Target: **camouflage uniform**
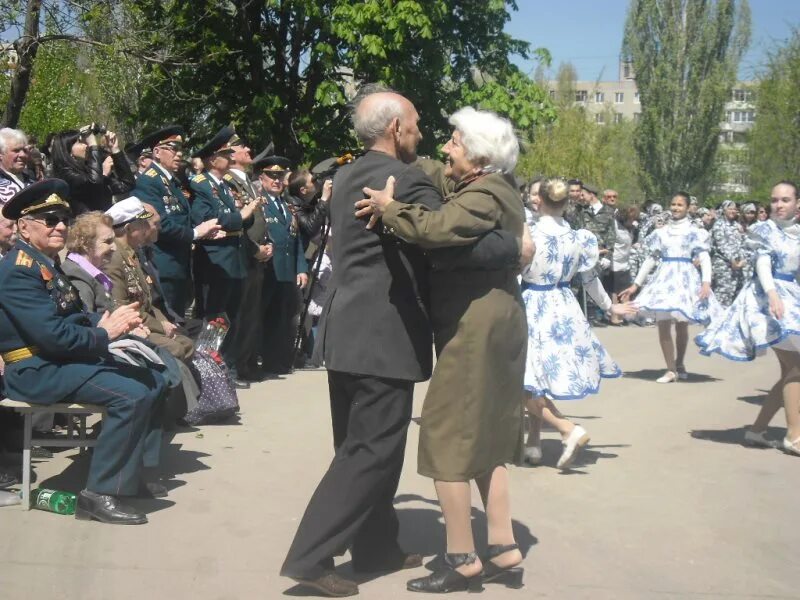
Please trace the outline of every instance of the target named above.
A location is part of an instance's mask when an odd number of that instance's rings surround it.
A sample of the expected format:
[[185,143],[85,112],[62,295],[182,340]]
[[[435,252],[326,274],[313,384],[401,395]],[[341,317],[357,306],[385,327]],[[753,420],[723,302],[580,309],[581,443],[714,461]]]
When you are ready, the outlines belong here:
[[743,284],[743,269],[735,269],[730,265],[734,261],[739,261],[745,258],[743,250],[744,236],[740,225],[736,221],[730,222],[723,216],[717,220],[711,230],[712,288],[717,299],[723,306],[728,306],[732,303]]

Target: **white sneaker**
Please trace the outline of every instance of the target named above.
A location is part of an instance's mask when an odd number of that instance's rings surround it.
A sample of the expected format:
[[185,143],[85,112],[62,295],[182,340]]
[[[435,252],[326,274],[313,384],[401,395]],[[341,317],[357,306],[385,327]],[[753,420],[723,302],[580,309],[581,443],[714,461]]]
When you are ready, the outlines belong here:
[[563,451],[556,466],[562,470],[568,469],[574,461],[580,450],[590,441],[590,437],[586,430],[577,424],[563,443]]
[[786,453],[795,455],[800,456],[800,437],[792,442],[790,442],[787,438],[783,438],[783,449]]
[[678,378],[678,376],[675,372],[671,371],[666,371],[664,375],[657,379],[656,382],[662,384],[675,382]]
[[744,444],[748,446],[767,448],[778,448],[778,442],[767,439],[764,432],[757,432],[750,429],[747,429],[744,434]]
[[541,463],[542,457],[542,452],[540,444],[535,446],[526,446],[524,449],[524,462],[531,465],[537,465]]

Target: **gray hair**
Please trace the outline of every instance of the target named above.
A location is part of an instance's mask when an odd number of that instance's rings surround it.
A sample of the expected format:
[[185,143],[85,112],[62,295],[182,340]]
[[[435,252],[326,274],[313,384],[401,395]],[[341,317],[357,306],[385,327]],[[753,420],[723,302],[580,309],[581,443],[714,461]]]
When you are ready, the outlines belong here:
[[8,127],[0,129],[0,153],[4,154],[8,149],[9,146],[15,142],[23,145],[27,145],[28,139],[26,135],[22,130],[9,128]]
[[466,107],[459,110],[450,117],[449,122],[461,135],[461,139],[465,149],[466,158],[474,163],[497,168],[505,172],[511,172],[515,167],[519,154],[519,144],[510,121],[501,117],[490,111],[478,110],[471,107]]
[[[402,118],[404,108],[398,97],[390,94],[397,94],[393,90],[380,84],[368,84],[361,89],[352,103],[352,121],[355,132],[359,140],[367,146],[372,144],[383,136],[392,120]],[[370,111],[360,110],[361,104],[369,97],[379,93],[385,95],[379,100],[375,101]]]

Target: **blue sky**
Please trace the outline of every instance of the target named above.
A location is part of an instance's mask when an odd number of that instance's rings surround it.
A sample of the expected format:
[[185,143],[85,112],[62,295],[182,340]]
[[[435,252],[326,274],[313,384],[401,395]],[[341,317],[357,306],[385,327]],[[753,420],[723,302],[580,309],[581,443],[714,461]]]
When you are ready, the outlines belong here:
[[[519,11],[512,13],[505,30],[516,38],[530,42],[533,47],[545,47],[551,52],[553,59],[552,69],[553,74],[561,62],[570,62],[577,68],[579,80],[615,80],[618,75],[618,61],[629,0],[517,0]],[[789,38],[792,25],[800,27],[800,0],[750,0],[752,16],[752,30],[751,45],[740,66],[740,79],[751,79],[765,63],[767,51],[778,41]],[[536,68],[533,61],[516,60],[525,71]]]

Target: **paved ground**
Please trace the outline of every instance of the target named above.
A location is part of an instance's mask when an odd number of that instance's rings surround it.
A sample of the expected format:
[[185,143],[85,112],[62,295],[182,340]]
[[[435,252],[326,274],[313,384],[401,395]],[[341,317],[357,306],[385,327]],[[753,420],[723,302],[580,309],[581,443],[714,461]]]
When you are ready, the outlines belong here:
[[[742,426],[752,420],[765,393],[777,375],[777,362],[770,356],[745,364],[699,357],[692,346],[686,363],[693,377],[686,383],[659,385],[652,382],[663,370],[654,328],[599,329],[599,335],[627,373],[625,378],[605,382],[598,396],[560,406],[591,432],[593,441],[575,470],[565,475],[553,468],[560,448],[554,432],[545,433],[545,466],[511,469],[517,538],[525,549],[526,589],[519,591],[487,586],[485,598],[634,599],[800,598],[800,572],[793,556],[797,549],[797,491],[800,487],[800,460],[775,451],[741,447]],[[150,524],[140,527],[111,527],[38,511],[0,508],[0,598],[162,599],[271,599],[300,593],[276,574],[307,502],[331,455],[325,372],[309,372],[259,384],[242,395],[241,424],[179,432],[171,442],[165,462],[173,477],[169,500],[136,501],[149,512]],[[406,468],[397,500],[405,547],[432,555],[443,550],[443,530],[431,483],[415,473],[417,426],[412,424]],[[47,487],[78,490],[85,465],[70,451],[35,465],[40,482]],[[378,578],[361,584],[362,599],[410,598],[404,586],[410,572]],[[480,545],[485,542],[483,513],[475,509],[475,525]],[[415,410],[418,415],[425,388],[419,385]],[[771,433],[778,438],[784,431],[776,426]],[[774,425],[785,424],[781,414]]]

